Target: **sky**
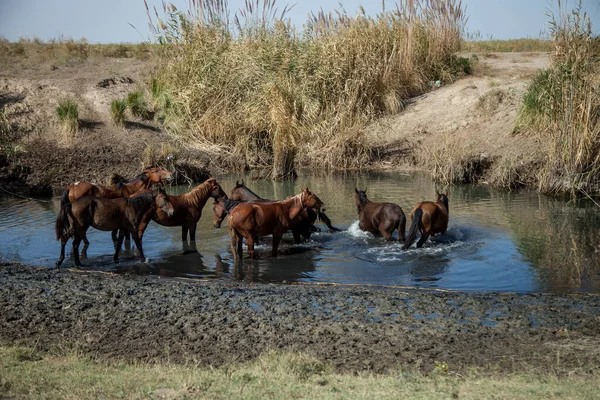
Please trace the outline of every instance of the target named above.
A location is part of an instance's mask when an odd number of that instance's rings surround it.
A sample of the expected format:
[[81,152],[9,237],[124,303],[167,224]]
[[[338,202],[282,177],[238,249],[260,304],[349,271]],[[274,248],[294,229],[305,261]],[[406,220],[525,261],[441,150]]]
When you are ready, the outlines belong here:
[[[84,37],[91,43],[114,43],[147,41],[151,38],[146,11],[142,0],[0,0],[0,35],[13,42],[22,37],[32,38],[36,37],[45,40],[62,36],[75,39]],[[467,31],[480,34],[481,39],[538,38],[547,28],[547,11],[557,8],[557,0],[462,0],[468,16]],[[306,22],[308,13],[319,10],[330,11],[338,8],[341,2],[349,14],[354,15],[362,4],[368,14],[374,15],[381,10],[381,0],[300,0],[287,2],[282,0],[277,0],[276,4],[281,9],[287,4],[295,4],[287,16],[299,28]],[[582,0],[583,7],[591,18],[595,33],[600,33],[600,0]],[[245,0],[229,0],[229,7],[232,14],[243,6]],[[187,10],[188,0],[171,0],[179,10]],[[161,0],[147,0],[150,6],[155,5],[161,10]],[[393,8],[394,1],[387,0],[387,8]],[[576,0],[566,0],[570,5],[574,5]]]

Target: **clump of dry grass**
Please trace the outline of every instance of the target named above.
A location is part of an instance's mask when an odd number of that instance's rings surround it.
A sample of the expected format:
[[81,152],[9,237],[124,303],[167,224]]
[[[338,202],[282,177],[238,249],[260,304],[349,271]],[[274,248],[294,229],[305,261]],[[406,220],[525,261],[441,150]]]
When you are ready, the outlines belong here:
[[574,195],[580,193],[600,193],[600,95],[600,81],[597,76],[600,71],[600,56],[589,18],[581,9],[581,3],[571,12],[566,11],[559,0],[560,15],[552,17],[551,26],[554,48],[550,68],[535,76],[526,92],[515,131],[521,133],[540,134],[548,144],[546,151],[546,160],[539,177],[539,190],[550,193],[570,192]]
[[71,99],[64,99],[60,100],[56,110],[59,122],[64,133],[67,139],[70,139],[76,135],[78,131],[79,127],[79,121],[78,116],[79,116],[77,103]]
[[[380,116],[401,110],[404,99],[426,91],[428,81],[451,81],[459,74],[469,73],[470,62],[453,56],[460,46],[460,36],[465,20],[461,3],[453,0],[399,2],[395,9],[370,17],[363,11],[356,16],[350,16],[343,9],[328,14],[321,12],[310,16],[301,35],[285,18],[287,6],[279,13],[274,1],[248,1],[245,8],[231,17],[226,2],[211,0],[192,0],[190,13],[185,14],[165,4],[161,19],[151,19],[160,45],[158,72],[152,83],[153,102],[168,131],[188,143],[216,145],[231,153],[245,155],[247,165],[252,160],[273,160],[273,176],[293,176],[296,160],[308,165],[338,168],[361,168],[370,160],[372,144],[366,142],[360,133],[361,127]],[[258,157],[246,151],[253,148],[271,151],[273,157]],[[268,143],[253,144],[256,137],[265,138]]]
[[124,126],[125,122],[125,113],[127,109],[127,100],[125,99],[122,100],[116,99],[111,102],[110,111],[111,119],[115,125],[120,127]]

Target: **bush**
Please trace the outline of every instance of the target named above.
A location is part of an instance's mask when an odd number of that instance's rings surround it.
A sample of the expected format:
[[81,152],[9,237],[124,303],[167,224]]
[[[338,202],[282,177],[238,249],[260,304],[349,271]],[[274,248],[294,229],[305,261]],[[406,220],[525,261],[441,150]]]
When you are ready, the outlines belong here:
[[113,123],[118,126],[124,126],[125,120],[125,114],[127,107],[127,100],[118,100],[116,99],[111,102],[111,118]]
[[128,106],[132,114],[137,117],[147,119],[150,114],[144,93],[141,91],[135,91],[129,93],[126,99],[127,106]]
[[65,133],[70,136],[74,136],[77,132],[79,127],[78,114],[78,105],[74,100],[68,99],[59,100],[59,104],[56,110],[59,121]]

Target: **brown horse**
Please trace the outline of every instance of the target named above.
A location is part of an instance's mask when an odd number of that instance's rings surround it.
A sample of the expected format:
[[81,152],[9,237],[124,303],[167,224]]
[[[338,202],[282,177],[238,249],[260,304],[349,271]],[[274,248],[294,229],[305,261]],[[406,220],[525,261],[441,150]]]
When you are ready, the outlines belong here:
[[388,241],[393,240],[392,234],[397,228],[400,241],[405,241],[405,236],[406,218],[400,206],[394,203],[384,202],[373,202],[369,200],[366,195],[366,190],[359,190],[355,188],[355,200],[359,217],[359,226],[361,230],[369,232],[376,235],[382,235]]
[[94,184],[86,182],[79,182],[69,186],[64,190],[61,199],[61,207],[70,202],[74,201],[80,197],[85,196],[91,196],[107,198],[129,197],[141,190],[148,189],[155,183],[159,183],[172,180],[173,176],[172,173],[161,168],[151,167],[146,167],[141,174],[129,182],[106,186]]
[[436,190],[437,202],[426,201],[418,203],[412,211],[411,214],[412,221],[403,249],[408,249],[416,239],[417,229],[422,235],[417,243],[417,248],[422,247],[428,237],[438,233],[444,234],[447,229],[449,218],[448,192],[440,193]]
[[149,220],[153,208],[159,208],[166,213],[172,213],[173,209],[167,198],[166,193],[162,190],[157,191],[148,191],[134,197],[113,199],[90,196],[84,196],[62,207],[57,217],[55,228],[57,239],[61,241],[61,255],[55,266],[59,267],[64,260],[65,246],[69,238],[73,237],[73,253],[76,265],[81,266],[79,255],[79,245],[90,226],[103,231],[120,230],[119,241],[115,248],[114,261],[118,262],[118,256],[124,235],[123,232],[128,232],[133,237],[141,259],[145,260],[141,242],[145,227],[140,229],[144,220]]
[[234,258],[242,259],[242,239],[246,240],[250,258],[254,258],[254,244],[258,237],[273,234],[272,256],[276,256],[279,243],[284,233],[295,226],[299,221],[298,216],[306,208],[320,209],[323,202],[307,188],[299,194],[281,201],[271,202],[247,202],[239,204],[231,210],[229,221],[229,230]]
[[234,207],[241,203],[247,202],[244,200],[233,200],[229,198],[219,198],[214,201],[213,210],[214,215],[213,226],[218,229],[222,226],[222,222],[225,218],[231,211]]
[[197,186],[189,192],[181,195],[168,195],[168,201],[173,205],[174,211],[171,215],[158,208],[154,211],[151,219],[163,226],[182,226],[182,242],[187,243],[188,230],[191,243],[195,243],[195,236],[197,223],[202,215],[202,210],[209,197],[216,199],[222,197],[226,197],[226,195],[217,181],[212,177]]
[[[303,211],[301,216],[302,220],[300,224],[296,225],[296,228],[292,230],[294,237],[295,243],[300,243],[300,234],[308,240],[312,232],[320,232],[319,228],[313,227],[317,217],[328,227],[331,232],[338,232],[341,230],[332,226],[330,218],[325,213],[325,209],[315,210],[308,208]],[[237,180],[235,186],[231,193],[230,199],[238,201],[272,201],[267,199],[262,198],[245,186],[243,179],[240,184]],[[216,221],[217,215],[215,211],[215,219]]]

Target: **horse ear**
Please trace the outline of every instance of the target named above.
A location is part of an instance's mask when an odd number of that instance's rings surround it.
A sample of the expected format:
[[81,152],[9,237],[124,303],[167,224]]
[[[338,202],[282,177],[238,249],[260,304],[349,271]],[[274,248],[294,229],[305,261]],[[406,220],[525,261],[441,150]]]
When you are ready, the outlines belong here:
[[245,184],[244,179],[242,179],[241,184],[243,187]]
[[445,196],[448,197],[448,191],[447,189],[444,193]]
[[355,193],[358,193],[359,191],[356,187],[355,189]]
[[440,197],[439,196],[440,194],[438,190],[437,189],[435,190],[436,196]]

